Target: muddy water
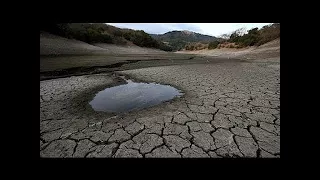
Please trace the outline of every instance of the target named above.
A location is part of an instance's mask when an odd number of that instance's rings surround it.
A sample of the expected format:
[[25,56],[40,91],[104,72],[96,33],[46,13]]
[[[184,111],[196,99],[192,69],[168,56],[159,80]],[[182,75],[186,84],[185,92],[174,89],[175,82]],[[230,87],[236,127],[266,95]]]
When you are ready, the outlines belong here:
[[109,88],[106,89],[97,93],[93,100],[89,103],[95,111],[112,112],[126,112],[134,110],[137,110],[157,105],[165,101],[171,100],[176,97],[179,97],[184,94],[179,90],[173,87],[168,85],[164,85],[153,83],[138,83],[131,80],[126,80],[127,84],[125,84]]

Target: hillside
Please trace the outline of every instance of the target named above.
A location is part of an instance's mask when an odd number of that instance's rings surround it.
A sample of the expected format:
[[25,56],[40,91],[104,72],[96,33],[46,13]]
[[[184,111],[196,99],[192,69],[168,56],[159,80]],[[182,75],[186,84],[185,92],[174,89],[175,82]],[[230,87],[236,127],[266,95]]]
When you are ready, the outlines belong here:
[[89,44],[100,43],[112,44],[121,45],[135,45],[140,47],[144,47],[158,49],[166,51],[173,51],[170,47],[161,42],[154,39],[148,34],[143,31],[134,30],[130,29],[123,29],[102,23],[66,23],[54,24],[46,23],[40,25],[40,32],[43,31],[66,38],[71,39],[78,40]]
[[150,34],[151,36],[152,37],[157,40],[163,42],[167,44],[173,48],[173,50],[180,50],[184,49],[187,44],[192,43],[208,43],[212,41],[219,40],[219,38],[212,36],[205,35],[189,31],[173,31],[162,34]]
[[254,46],[242,48],[226,48],[206,49],[201,50],[197,51],[183,51],[175,52],[178,54],[190,54],[206,56],[220,57],[227,58],[235,58],[249,60],[260,60],[275,59],[273,58],[279,59],[280,57],[280,38],[273,40],[260,46]]
[[99,43],[95,43],[89,44],[85,42],[73,39],[70,39],[55,35],[45,32],[40,32],[40,55],[78,55],[101,54],[167,54],[167,52],[158,49],[141,47],[133,44],[119,45],[115,44]]
[[88,54],[96,52],[100,52],[104,51],[104,49],[78,40],[65,38],[45,32],[40,32],[40,55],[61,55],[59,54],[67,55]]
[[90,44],[85,42],[73,39],[70,39],[49,33],[40,31],[40,79],[44,79],[62,77],[72,74],[77,74],[86,73],[89,69],[91,72],[92,68],[96,72],[108,71],[108,68],[121,66],[123,64],[135,62],[139,61],[160,60],[168,61],[168,59],[172,60],[189,59],[193,55],[181,55],[170,52],[168,52],[153,48],[142,47],[132,44],[121,45],[117,44],[95,43]]
[[260,28],[253,28],[245,32],[244,33],[243,28],[238,29],[233,32],[229,34],[224,34],[220,36],[224,38],[216,38],[216,40],[213,40],[208,43],[208,42],[201,41],[203,42],[192,42],[187,44],[184,48],[180,48],[180,50],[195,51],[207,49],[226,48],[242,48],[251,47],[255,46],[258,47],[274,40],[279,39],[280,39],[280,23],[271,23],[273,24],[266,25],[259,29]]

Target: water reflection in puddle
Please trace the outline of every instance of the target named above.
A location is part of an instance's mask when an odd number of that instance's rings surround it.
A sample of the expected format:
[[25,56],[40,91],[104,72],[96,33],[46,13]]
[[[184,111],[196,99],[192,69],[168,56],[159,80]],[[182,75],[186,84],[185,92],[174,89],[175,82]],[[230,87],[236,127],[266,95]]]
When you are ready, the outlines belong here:
[[112,112],[124,112],[141,109],[152,106],[160,104],[162,102],[170,100],[175,97],[179,97],[184,94],[175,88],[168,85],[164,85],[153,83],[137,83],[130,80],[126,80],[127,84],[125,84],[109,88],[106,89],[97,93],[93,100],[89,103],[95,111]]

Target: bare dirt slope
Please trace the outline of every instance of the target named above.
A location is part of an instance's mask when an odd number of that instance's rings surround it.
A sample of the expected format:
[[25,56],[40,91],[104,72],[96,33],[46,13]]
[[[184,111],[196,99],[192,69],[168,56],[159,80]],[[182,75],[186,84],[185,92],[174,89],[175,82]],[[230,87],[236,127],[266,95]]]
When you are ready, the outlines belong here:
[[156,49],[148,48],[144,48],[134,45],[120,46],[112,44],[97,43],[92,45],[84,42],[72,39],[69,39],[54,35],[49,33],[43,32],[40,35],[40,55],[69,55],[92,54],[147,54],[145,53],[152,54],[167,54],[167,52]]
[[206,50],[192,51],[181,51],[176,53],[190,54],[194,54],[208,56],[224,57],[231,58],[236,58],[250,60],[254,60],[259,59],[259,60],[263,59],[278,58],[280,57],[280,39],[277,39],[272,41],[258,47],[251,47],[238,49],[232,48],[225,48],[209,50],[205,49]]
[[[113,71],[115,67],[118,68],[127,63],[133,63],[139,61],[162,61],[166,60],[164,64],[173,64],[175,59],[179,61],[186,59],[190,59],[193,55],[178,54],[150,48],[142,48],[131,43],[125,46],[121,46],[113,44],[103,44],[105,43],[90,44],[77,40],[69,39],[54,35],[44,32],[40,32],[40,80],[46,79],[57,78],[73,75],[96,73]],[[154,64],[146,62],[145,65]]]
[[167,52],[161,50],[149,48],[144,48],[134,45],[118,46],[120,45],[102,43],[96,43],[95,46],[98,47],[105,49],[105,51],[106,51],[111,54],[167,54]]
[[68,54],[89,54],[93,52],[104,51],[104,49],[103,48],[94,46],[81,41],[70,39],[65,38],[47,33],[43,32],[45,33],[40,33],[40,55],[50,55],[55,54],[53,55]]

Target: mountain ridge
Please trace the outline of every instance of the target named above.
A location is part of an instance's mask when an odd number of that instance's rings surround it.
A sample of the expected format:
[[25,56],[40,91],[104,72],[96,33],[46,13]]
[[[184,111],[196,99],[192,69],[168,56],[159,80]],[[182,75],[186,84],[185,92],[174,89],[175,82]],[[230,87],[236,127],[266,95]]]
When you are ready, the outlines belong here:
[[218,41],[222,38],[219,38],[214,36],[206,35],[199,33],[191,31],[185,30],[177,31],[179,30],[173,30],[175,31],[171,31],[161,34],[149,34],[151,37],[159,41],[166,43],[170,46],[175,50],[177,51],[183,49],[187,44],[196,42],[203,43],[208,43],[214,41]]

